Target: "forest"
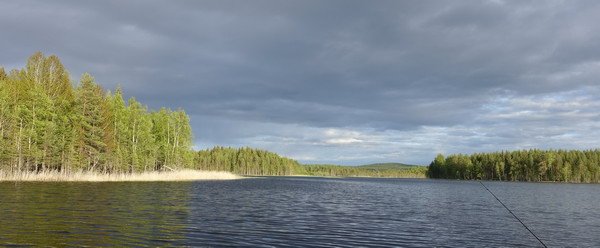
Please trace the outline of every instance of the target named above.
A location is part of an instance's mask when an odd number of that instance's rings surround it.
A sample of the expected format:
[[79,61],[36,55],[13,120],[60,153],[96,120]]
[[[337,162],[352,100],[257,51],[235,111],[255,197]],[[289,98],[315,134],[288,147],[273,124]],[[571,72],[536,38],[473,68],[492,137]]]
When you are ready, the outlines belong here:
[[386,165],[378,165],[374,167],[361,167],[330,165],[302,165],[296,161],[267,151],[249,148],[233,148],[217,147],[196,152],[192,148],[193,137],[188,115],[182,110],[175,111],[165,108],[153,111],[132,97],[126,101],[120,88],[110,91],[103,89],[90,74],[84,73],[77,84],[73,83],[70,75],[57,56],[53,55],[47,57],[38,51],[28,59],[25,68],[6,71],[0,66],[0,170],[8,173],[55,171],[65,172],[90,171],[106,173],[126,173],[186,169],[227,171],[242,175],[303,175],[328,176],[409,177],[425,177],[426,167],[403,168]]
[[204,170],[230,171],[236,174],[247,175],[282,175],[330,176],[345,177],[425,177],[427,168],[420,166],[415,166],[408,168],[400,168],[376,167],[377,168],[354,166],[326,165],[302,165],[295,160],[279,156],[278,154],[262,150],[250,148],[234,148],[218,146],[212,149],[197,151],[194,161],[194,168]]
[[369,176],[402,177],[414,175],[424,176],[424,171],[412,170],[355,168],[348,166],[300,165],[297,161],[263,150],[248,148],[232,148],[218,147],[208,150],[192,151],[192,132],[188,115],[182,110],[161,109],[153,112],[133,97],[125,101],[122,90],[118,88],[113,92],[103,89],[92,76],[86,73],[82,75],[77,85],[73,84],[69,74],[57,56],[53,55],[46,57],[39,51],[28,59],[25,68],[12,70],[8,73],[0,66],[0,171],[10,172],[37,171],[96,171],[106,173],[125,173],[168,170],[187,168],[205,170],[227,171],[243,175],[307,175],[330,176]]
[[319,176],[328,176],[351,177],[377,177],[400,178],[424,178],[426,175],[427,167],[421,166],[415,166],[404,168],[387,168],[384,166],[346,166],[322,164],[315,164],[311,165],[305,165],[304,168],[306,172],[306,175]]
[[302,167],[297,161],[288,158],[282,157],[274,153],[262,150],[249,148],[234,148],[217,146],[212,149],[199,151],[196,154],[194,160],[194,169],[217,171],[227,171],[243,175],[296,175],[305,173]]
[[97,84],[92,76],[86,73],[82,75],[77,86],[73,86],[70,76],[57,56],[45,56],[38,51],[28,59],[25,68],[12,70],[8,73],[0,67],[0,170],[13,172],[24,171],[70,171],[133,172],[176,168],[191,167],[193,162],[192,143],[192,133],[188,117],[183,110],[174,111],[163,108],[157,111],[149,111],[147,107],[133,98],[124,101],[122,91],[118,88],[113,92],[107,91]]
[[439,153],[429,166],[427,173],[430,178],[498,180],[505,181],[548,181],[582,183],[600,183],[600,150],[546,150],[530,149],[532,150],[507,151],[488,153],[477,153],[470,155],[456,154],[445,157]]

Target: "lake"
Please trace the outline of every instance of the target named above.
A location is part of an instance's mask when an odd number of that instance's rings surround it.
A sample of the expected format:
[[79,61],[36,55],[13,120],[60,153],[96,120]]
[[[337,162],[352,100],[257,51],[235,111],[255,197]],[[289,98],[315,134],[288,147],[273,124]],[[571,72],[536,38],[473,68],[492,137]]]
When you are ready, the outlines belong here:
[[[299,246],[348,247],[360,246],[387,247],[393,246],[414,247],[448,246],[452,247],[513,246],[540,247],[540,243],[476,181],[461,181],[414,179],[267,177],[227,181],[90,183],[0,182],[0,245],[90,246],[260,246],[295,247]],[[577,246],[582,247],[600,247],[600,185],[539,183],[483,182],[549,247]]]

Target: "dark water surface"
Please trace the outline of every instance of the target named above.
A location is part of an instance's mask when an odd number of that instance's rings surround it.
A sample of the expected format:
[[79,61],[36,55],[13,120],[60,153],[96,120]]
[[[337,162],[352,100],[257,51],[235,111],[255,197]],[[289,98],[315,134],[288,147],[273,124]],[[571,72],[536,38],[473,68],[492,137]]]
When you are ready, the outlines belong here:
[[[499,246],[540,247],[539,242],[491,196],[477,181],[458,181],[402,179],[342,179],[279,177],[269,177],[230,181],[118,183],[56,183],[6,182],[0,183],[0,245],[87,246],[304,246],[379,246],[428,247],[435,246],[466,247]],[[487,186],[550,247],[600,247],[600,185],[485,182]]]

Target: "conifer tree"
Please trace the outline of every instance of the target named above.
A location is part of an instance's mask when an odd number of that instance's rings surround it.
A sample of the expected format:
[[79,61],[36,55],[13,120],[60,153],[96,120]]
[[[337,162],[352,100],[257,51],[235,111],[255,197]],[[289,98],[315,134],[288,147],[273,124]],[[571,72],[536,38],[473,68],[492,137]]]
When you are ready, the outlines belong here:
[[106,125],[103,113],[104,101],[104,93],[101,87],[96,84],[93,77],[87,73],[81,76],[80,85],[77,89],[76,96],[75,152],[74,155],[76,158],[73,164],[77,169],[82,169],[95,170],[104,160],[103,155],[106,149],[104,128]]

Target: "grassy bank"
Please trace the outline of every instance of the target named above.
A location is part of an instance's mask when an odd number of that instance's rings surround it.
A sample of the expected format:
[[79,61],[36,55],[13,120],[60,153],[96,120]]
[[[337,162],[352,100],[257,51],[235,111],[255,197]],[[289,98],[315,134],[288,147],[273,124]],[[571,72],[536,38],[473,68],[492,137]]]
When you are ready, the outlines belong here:
[[22,172],[12,173],[0,171],[0,181],[32,181],[49,182],[53,181],[76,182],[114,182],[135,181],[139,182],[144,181],[183,181],[206,180],[230,180],[243,178],[229,172],[215,171],[185,170],[176,170],[178,171],[159,172],[155,171],[151,172],[129,173],[111,173],[111,174],[95,172],[77,172],[65,173],[57,171],[31,172]]

